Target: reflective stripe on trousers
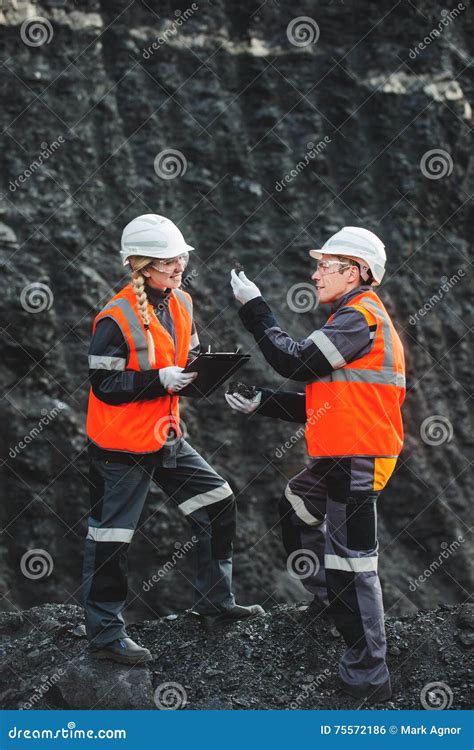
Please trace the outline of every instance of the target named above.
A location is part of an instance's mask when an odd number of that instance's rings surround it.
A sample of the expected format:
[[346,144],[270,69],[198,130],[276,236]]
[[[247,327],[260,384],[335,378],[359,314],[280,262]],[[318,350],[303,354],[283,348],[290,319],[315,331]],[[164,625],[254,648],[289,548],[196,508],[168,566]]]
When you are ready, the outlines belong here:
[[[146,465],[93,459],[90,466],[91,494],[91,509],[88,532],[85,542],[83,572],[83,594],[87,635],[95,648],[127,635],[122,613],[127,598],[128,586],[127,563],[129,545],[137,528],[145,500],[152,480],[160,487],[171,502],[181,510],[190,525],[189,554],[194,556],[195,562],[193,609],[201,613],[211,613],[234,606],[235,600],[232,591],[232,547],[235,530],[235,500],[230,486],[186,441],[180,440],[173,461],[163,455],[158,465],[152,466],[148,458]],[[134,571],[139,581],[136,592],[146,594],[147,590],[143,585],[156,570]]]
[[315,459],[309,466],[290,480],[280,503],[280,517],[283,540],[288,558],[298,550],[308,550],[317,562],[309,571],[311,575],[301,579],[302,584],[323,604],[330,604],[330,612],[347,646],[339,665],[340,677],[349,685],[362,688],[374,688],[383,684],[390,678],[385,660],[386,648],[383,601],[377,570],[378,555],[376,502],[380,491],[387,481],[395,465],[394,458],[345,457]]

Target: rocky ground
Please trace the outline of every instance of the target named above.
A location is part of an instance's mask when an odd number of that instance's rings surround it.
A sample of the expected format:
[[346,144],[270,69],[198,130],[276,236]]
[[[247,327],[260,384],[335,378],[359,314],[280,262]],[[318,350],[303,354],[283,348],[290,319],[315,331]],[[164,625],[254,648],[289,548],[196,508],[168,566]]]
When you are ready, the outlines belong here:
[[213,634],[205,634],[192,618],[185,615],[147,621],[129,628],[130,635],[153,652],[154,660],[147,665],[131,668],[110,662],[91,660],[88,654],[81,609],[72,605],[46,605],[21,612],[0,614],[1,653],[0,704],[9,709],[154,709],[158,708],[205,709],[378,709],[467,708],[473,703],[473,683],[474,605],[444,606],[410,616],[387,618],[388,663],[395,692],[391,701],[379,704],[370,704],[345,697],[336,686],[337,663],[344,644],[329,622],[312,616],[302,606],[279,605],[252,622],[237,624]]

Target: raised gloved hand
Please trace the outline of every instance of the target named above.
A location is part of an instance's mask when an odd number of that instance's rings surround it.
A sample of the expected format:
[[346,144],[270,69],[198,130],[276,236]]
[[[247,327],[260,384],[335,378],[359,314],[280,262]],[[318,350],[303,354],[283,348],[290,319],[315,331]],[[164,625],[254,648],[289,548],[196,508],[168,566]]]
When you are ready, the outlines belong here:
[[246,398],[237,393],[230,394],[226,392],[225,397],[227,402],[233,410],[239,411],[246,414],[250,414],[256,410],[260,404],[262,396],[262,392],[258,391],[256,396],[251,399]]
[[231,285],[236,299],[243,304],[244,304],[257,297],[261,296],[261,293],[257,285],[248,279],[243,271],[241,271],[237,274],[234,268],[231,272]]
[[187,373],[183,372],[184,367],[174,366],[164,367],[159,369],[159,374],[160,382],[167,391],[178,392],[193,381],[197,376],[197,372],[193,372]]

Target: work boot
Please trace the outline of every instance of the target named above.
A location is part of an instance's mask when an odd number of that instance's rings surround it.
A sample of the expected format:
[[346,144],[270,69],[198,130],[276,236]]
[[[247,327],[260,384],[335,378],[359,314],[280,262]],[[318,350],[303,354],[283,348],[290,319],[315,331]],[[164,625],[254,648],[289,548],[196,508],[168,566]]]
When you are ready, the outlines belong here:
[[242,606],[237,604],[230,608],[222,611],[214,615],[200,615],[200,619],[201,623],[205,629],[210,631],[223,626],[231,624],[238,621],[253,619],[264,614],[265,610],[259,605]]
[[338,682],[339,689],[346,694],[356,699],[363,700],[368,703],[373,704],[389,700],[392,696],[392,691],[390,677],[384,684],[377,686],[358,687],[349,685],[340,678],[339,677]]
[[152,655],[149,650],[140,646],[127,636],[113,641],[98,649],[90,649],[90,656],[97,659],[107,659],[126,664],[138,664],[148,662],[152,660]]

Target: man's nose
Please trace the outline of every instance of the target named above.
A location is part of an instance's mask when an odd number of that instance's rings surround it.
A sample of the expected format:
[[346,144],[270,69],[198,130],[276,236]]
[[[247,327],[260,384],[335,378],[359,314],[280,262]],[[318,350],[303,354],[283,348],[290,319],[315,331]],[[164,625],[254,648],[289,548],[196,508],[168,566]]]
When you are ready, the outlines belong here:
[[320,279],[320,274],[318,270],[316,269],[314,273],[312,274],[311,279],[315,281],[319,281]]

